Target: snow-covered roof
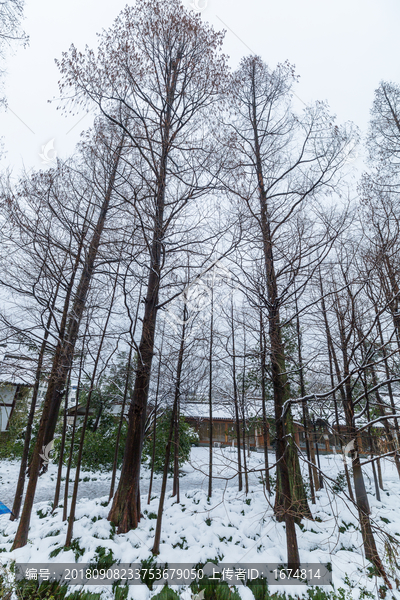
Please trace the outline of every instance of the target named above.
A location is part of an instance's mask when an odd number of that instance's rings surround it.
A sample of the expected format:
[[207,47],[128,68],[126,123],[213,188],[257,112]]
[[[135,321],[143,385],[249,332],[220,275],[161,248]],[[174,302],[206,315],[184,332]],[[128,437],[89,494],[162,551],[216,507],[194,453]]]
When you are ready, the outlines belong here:
[[[181,414],[186,417],[200,419],[209,419],[210,412],[208,402],[189,402],[181,405]],[[213,405],[212,412],[213,420],[235,420],[235,411],[234,404],[225,404]],[[261,405],[255,404],[246,404],[245,410],[246,418],[262,417],[262,409]],[[239,414],[241,417],[241,411],[239,407]]]

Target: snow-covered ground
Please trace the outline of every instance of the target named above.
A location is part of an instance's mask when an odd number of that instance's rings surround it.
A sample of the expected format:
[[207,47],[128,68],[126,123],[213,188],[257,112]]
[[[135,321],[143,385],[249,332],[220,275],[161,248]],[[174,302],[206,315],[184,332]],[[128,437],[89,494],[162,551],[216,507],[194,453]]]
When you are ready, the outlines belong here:
[[[229,449],[214,449],[213,498],[207,499],[208,448],[192,448],[191,461],[184,466],[180,484],[180,504],[167,493],[163,522],[160,551],[157,562],[196,564],[212,560],[246,564],[286,562],[285,526],[273,519],[273,499],[264,494],[258,469],[263,467],[263,454],[251,453],[248,466],[255,471],[249,474],[249,493],[237,492],[236,454]],[[5,515],[0,517],[0,559],[4,565],[12,559],[18,562],[50,563],[93,562],[99,545],[112,551],[115,561],[126,563],[139,563],[151,557],[161,477],[155,476],[151,503],[147,505],[149,472],[144,468],[141,484],[143,517],[137,529],[118,536],[107,519],[110,474],[82,473],[73,535],[81,551],[79,557],[73,549],[53,553],[65,543],[66,523],[62,521],[62,509],[57,509],[51,516],[50,511],[56,476],[56,467],[50,464],[48,472],[39,479],[28,544],[23,548],[9,552],[18,525]],[[362,540],[355,507],[327,486],[317,494],[316,506],[310,503],[315,521],[305,521],[297,529],[301,563],[331,563],[334,589],[350,589],[348,598],[379,597],[379,588],[384,582],[367,576],[367,567],[362,550]],[[381,503],[376,499],[370,464],[364,468],[372,519],[376,526],[375,537],[380,554],[393,578],[395,574],[389,563],[385,546],[385,531],[400,541],[400,481],[393,463],[384,459],[382,467],[385,490],[381,492]],[[0,463],[1,501],[11,507],[18,474],[18,463],[5,461]],[[323,471],[333,479],[344,469],[341,456],[321,456]],[[161,590],[150,591],[145,585],[130,586],[128,599],[146,600]],[[270,591],[280,590],[291,594],[302,593],[304,588],[274,587]],[[250,590],[239,586],[241,597],[247,600],[253,598]],[[179,591],[182,600],[189,600],[191,596],[186,588]],[[400,599],[400,592],[395,590],[388,593],[388,598]],[[104,588],[104,598],[113,597],[110,587]],[[87,590],[95,592],[96,588],[89,586]],[[364,596],[367,590],[373,595]]]

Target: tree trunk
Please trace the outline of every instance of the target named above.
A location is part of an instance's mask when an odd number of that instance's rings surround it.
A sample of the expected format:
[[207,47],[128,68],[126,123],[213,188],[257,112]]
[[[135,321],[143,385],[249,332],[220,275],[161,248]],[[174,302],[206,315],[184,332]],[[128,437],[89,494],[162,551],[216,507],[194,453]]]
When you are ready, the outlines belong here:
[[[285,365],[280,328],[276,326],[276,314],[270,321],[270,329],[271,347],[275,349],[271,351],[271,365],[274,394],[274,400],[276,424],[276,432],[277,490],[274,509],[276,517],[281,521],[284,517],[285,512],[290,505],[291,515],[299,521],[304,517],[313,519],[308,505],[302,478],[297,451],[294,445],[294,432],[293,421],[290,409],[283,413],[283,406],[288,393],[285,371]],[[288,481],[288,488],[284,481],[286,477]]]
[[155,196],[155,205],[154,224],[151,243],[149,239],[150,255],[149,274],[142,327],[142,332],[138,353],[139,357],[132,400],[130,405],[128,430],[120,481],[108,519],[118,526],[118,533],[125,533],[131,529],[136,528],[140,519],[139,498],[140,471],[148,395],[154,347],[154,341],[158,307],[159,289],[162,266],[162,258],[164,230],[165,226],[164,219],[167,168],[171,139],[171,119],[175,98],[177,82],[177,73],[176,66],[180,60],[178,56],[176,61],[169,71],[164,119],[161,125],[161,144],[160,159],[157,175],[157,184]]
[[243,486],[242,475],[241,452],[241,444],[240,421],[239,410],[238,395],[236,375],[236,363],[235,340],[235,333],[233,315],[233,301],[231,298],[231,322],[232,344],[232,371],[233,387],[234,397],[235,419],[237,446],[238,474],[238,490],[241,491]]
[[123,399],[116,440],[115,450],[114,454],[113,463],[112,475],[110,487],[109,498],[110,502],[114,494],[114,490],[116,477],[116,473],[118,464],[118,456],[121,433],[125,410],[126,403],[128,392],[131,369],[132,353],[133,347],[131,343],[128,356],[127,373],[125,383]]
[[162,519],[165,497],[168,473],[169,466],[173,432],[176,427],[176,421],[180,395],[181,378],[183,362],[185,337],[187,314],[186,302],[184,305],[182,331],[177,367],[177,373],[173,408],[171,416],[170,427],[166,451],[162,485],[159,504],[154,543],[152,551],[154,555],[159,555],[159,549],[161,534]]
[[175,497],[176,495],[176,500],[179,504],[180,500],[179,485],[179,446],[180,442],[179,435],[179,421],[180,417],[179,402],[178,400],[178,405],[176,411],[174,429],[174,459],[173,482],[173,489],[172,496]]
[[[28,538],[29,527],[31,514],[37,482],[42,461],[40,454],[43,450],[46,444],[44,444],[46,427],[50,414],[50,410],[53,397],[56,391],[60,403],[62,396],[62,388],[65,382],[58,372],[62,356],[62,340],[64,337],[73,284],[79,262],[79,258],[81,253],[83,240],[81,240],[81,245],[76,259],[72,276],[68,286],[63,308],[63,312],[59,329],[59,340],[56,347],[52,365],[52,369],[46,394],[43,404],[41,418],[37,437],[30,464],[28,469],[29,477],[25,499],[20,521],[13,545],[13,549],[19,548],[26,545]],[[57,375],[59,379],[59,390],[56,389],[56,385]],[[61,374],[66,376],[66,370]]]
[[57,508],[59,500],[61,483],[62,472],[64,453],[66,435],[67,423],[68,402],[69,390],[70,388],[71,372],[68,377],[65,393],[64,415],[63,420],[63,426],[58,467],[57,479],[56,484],[52,512]]
[[[124,282],[124,300],[130,322],[130,333],[131,341],[128,359],[127,374],[125,384],[123,400],[117,435],[113,464],[112,476],[109,495],[109,500],[110,502],[114,494],[119,448],[121,433],[125,410],[131,373],[131,365],[134,341],[141,299],[141,295],[142,285],[140,285],[138,301],[134,321],[132,318],[127,302],[127,296]],[[152,480],[151,479],[149,491],[149,499],[150,497]],[[158,387],[157,389],[157,395],[158,393]],[[140,508],[139,513],[140,515]]]
[[81,320],[86,306],[86,302],[94,271],[96,259],[109,208],[122,150],[122,142],[117,149],[106,192],[85,260],[82,272],[75,296],[68,325],[66,339],[61,341],[60,355],[61,359],[57,365],[56,372],[51,374],[54,381],[52,397],[44,437],[45,445],[53,439],[61,400],[60,390],[64,389],[68,371],[72,363],[75,346],[78,338]]
[[100,420],[103,412],[103,408],[104,408],[102,400],[100,400],[100,405],[97,411],[96,418],[95,422],[92,429],[92,430],[94,434],[97,430],[100,423]]
[[148,504],[150,504],[152,488],[154,473],[154,467],[156,447],[156,435],[157,419],[158,401],[160,381],[161,369],[161,362],[163,346],[165,325],[163,330],[159,361],[158,367],[157,380],[154,414],[153,433],[152,453],[151,462],[151,472],[149,485],[148,496]]
[[380,459],[381,458],[377,457],[377,464],[378,478],[379,486],[382,491],[386,491],[384,489],[382,476],[382,472]]
[[213,427],[212,394],[212,383],[213,372],[212,368],[213,352],[213,337],[214,333],[213,328],[213,289],[211,286],[211,304],[210,327],[210,334],[209,357],[209,467],[208,490],[208,497],[211,498],[212,494],[212,487],[213,465]]
[[[375,488],[376,496],[377,500],[381,501],[379,486],[376,471],[375,465],[375,461],[372,460],[371,464],[372,468]],[[365,394],[366,399],[367,417],[368,423],[370,420],[370,416],[369,399],[367,383],[365,373],[363,378],[362,377]],[[371,459],[373,459],[374,453],[374,447],[372,434],[372,430],[371,425],[368,429],[368,438],[370,449],[370,455]]]
[[24,445],[22,454],[19,474],[12,512],[10,518],[11,521],[18,519],[21,506],[23,493],[29,452],[29,448],[36,405],[42,370],[44,356],[50,331],[51,322],[53,318],[53,311],[58,294],[60,282],[58,282],[47,323],[39,353],[37,365],[30,409],[24,437]]
[[[386,435],[391,451],[394,452],[394,459],[398,474],[400,478],[400,457],[397,451],[396,445],[396,441],[393,435],[387,419],[384,419],[383,423]],[[378,387],[378,382],[374,365],[370,363],[368,371],[371,373],[373,387],[376,388],[375,395],[378,408],[381,416],[386,416],[385,405],[380,395]],[[380,330],[380,336],[382,345],[382,349],[384,352],[384,361],[386,364],[386,374],[388,379],[390,379],[390,375],[386,357],[386,349],[383,343],[383,338],[377,308],[375,305],[375,311],[377,318],[378,326],[378,330]],[[358,328],[358,335],[364,351],[364,361],[366,361],[368,356],[366,343],[361,330],[360,325]],[[369,405],[369,399],[367,385],[364,376],[363,383],[366,400],[368,420],[370,420]],[[396,413],[391,386],[389,383],[390,388],[389,393],[391,397],[391,404],[393,412]],[[372,436],[371,427],[368,428],[371,448],[372,453]],[[397,417],[395,420],[395,428],[398,427]],[[375,477],[376,476],[374,463],[372,463]],[[377,491],[377,498],[379,495],[379,488]]]
[[267,490],[269,495],[271,493],[269,469],[268,456],[268,431],[269,427],[266,415],[266,342],[264,332],[264,327],[261,306],[260,308],[260,350],[261,372],[262,407],[263,432],[264,446],[265,481],[266,490]]
[[[285,414],[283,414],[283,406],[289,395],[289,388],[286,373],[284,344],[282,340],[279,310],[279,298],[273,251],[273,244],[268,209],[257,124],[255,80],[255,67],[253,64],[252,87],[252,113],[251,118],[253,130],[255,161],[260,209],[260,218],[266,276],[268,303],[269,339],[270,343],[272,381],[274,394],[275,417],[277,424],[277,440],[276,449],[277,471],[277,490],[275,502],[275,515],[282,520],[290,507],[290,515],[286,518],[295,518],[299,521],[303,517],[312,519],[302,478],[297,450],[293,440],[294,436],[293,423],[290,407],[286,407]],[[293,562],[298,560],[293,549]],[[296,531],[290,526],[290,531]],[[285,427],[288,437],[284,433]]]
[[[307,403],[304,399],[302,402],[303,422],[306,451],[308,463],[309,481],[312,505],[316,503],[313,479],[313,470],[316,471],[314,464],[315,458],[313,462],[313,467],[311,464],[311,457],[308,426],[310,420],[309,416]],[[303,368],[302,355],[302,341],[299,315],[298,311],[297,294],[295,294],[296,324],[299,369],[300,387],[300,393],[301,397],[305,397],[306,393]]]
[[[138,354],[138,363],[133,394],[128,416],[129,423],[120,480],[108,518],[112,522],[118,526],[118,533],[125,533],[136,527],[140,519],[140,511],[138,511],[141,456],[143,445],[148,393],[153,355],[155,329],[158,299],[160,254],[157,253],[158,261],[150,270],[141,337]],[[153,248],[157,250],[158,243],[156,239]]]
[[319,450],[318,437],[316,427],[315,420],[313,417],[313,427],[316,453],[318,468],[319,489],[321,489],[324,487],[321,466],[320,461]]
[[117,287],[118,269],[116,276],[111,297],[109,310],[107,316],[102,333],[94,365],[90,383],[90,388],[86,403],[86,407],[84,419],[82,426],[81,436],[78,454],[73,494],[71,504],[65,546],[70,547],[72,539],[77,499],[79,480],[84,443],[86,429],[89,416],[91,398],[94,390],[95,380],[98,366],[105,337],[112,311]]
[[[325,331],[327,340],[329,364],[332,389],[334,389],[333,363],[335,367],[335,371],[338,385],[342,380],[339,363],[336,355],[328,320],[321,273],[320,271],[319,275],[321,294],[321,304],[325,327]],[[340,433],[340,425],[336,395],[334,392],[333,396],[335,412],[336,425],[341,446],[346,445],[350,440],[348,436],[348,431],[344,439],[342,437]],[[352,488],[350,476],[347,464],[346,457],[343,455],[344,470],[350,499],[355,503],[355,500]],[[343,408],[345,404],[346,398],[343,385],[339,385],[340,394]]]
[[167,155],[162,156],[162,167],[161,182],[156,201],[156,213],[154,221],[154,228],[150,254],[150,265],[141,336],[138,352],[138,362],[133,393],[128,416],[129,423],[120,480],[108,518],[112,522],[118,526],[118,533],[126,533],[131,529],[136,528],[140,519],[139,496],[140,471],[149,386],[154,349],[154,340],[158,306],[159,288],[161,273],[162,246],[165,192],[165,178]]
[[[384,359],[385,371],[387,381],[390,379],[390,371],[387,356],[386,346],[384,342],[381,324],[376,304],[375,308],[377,327],[381,344],[381,348]],[[395,451],[400,445],[400,433],[398,419],[394,417],[394,426],[396,434],[396,439],[390,434],[392,444]],[[390,381],[387,386],[389,395],[391,408],[393,413],[396,414],[396,407],[395,405],[393,391]],[[399,477],[400,479],[400,462],[398,452],[396,452],[395,457],[395,462]],[[385,430],[388,431],[388,426],[387,421],[384,421]],[[378,400],[379,392],[376,393],[378,394],[377,398]]]
[[[352,387],[350,377],[350,368],[348,356],[348,344],[349,336],[345,332],[345,318],[337,297],[337,315],[343,360],[343,370],[345,395],[344,410],[347,428],[353,443],[353,448],[350,453],[352,461],[354,486],[355,495],[366,558],[372,562],[389,587],[391,587],[378,553],[373,535],[369,516],[370,511],[359,455],[357,433],[355,425],[355,419],[354,406],[352,396]],[[353,313],[352,327],[356,327],[355,316]]]
[[75,434],[76,432],[77,416],[82,376],[85,352],[86,337],[89,325],[89,323],[87,323],[82,343],[82,351],[80,359],[79,370],[76,393],[75,410],[70,445],[70,450],[68,459],[65,483],[64,496],[63,517],[63,521],[67,521],[68,507],[68,502],[69,480],[74,450]]
[[[382,259],[387,271],[387,277],[390,283],[390,292],[385,284],[387,282],[382,282],[382,289],[385,290],[386,295],[386,299],[391,311],[398,346],[400,350],[400,326],[399,301],[400,291],[395,273],[393,267],[387,254],[384,252]],[[381,280],[384,276],[384,269],[380,272]]]
[[248,471],[247,467],[246,450],[246,427],[245,392],[245,386],[246,364],[246,330],[244,326],[243,363],[242,384],[241,410],[242,414],[242,427],[243,449],[243,463],[245,482],[245,494],[247,495],[249,492]]
[[[375,465],[375,461],[372,461],[372,466],[374,482],[376,494],[376,497],[378,501],[381,501],[379,486],[378,478],[377,477]],[[371,459],[373,459],[373,455],[371,452]]]

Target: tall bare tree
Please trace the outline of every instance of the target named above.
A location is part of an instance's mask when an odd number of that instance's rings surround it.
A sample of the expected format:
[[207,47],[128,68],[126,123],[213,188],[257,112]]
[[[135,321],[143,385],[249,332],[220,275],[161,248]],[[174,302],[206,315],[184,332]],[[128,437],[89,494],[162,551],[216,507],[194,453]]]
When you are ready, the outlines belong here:
[[[116,136],[111,133],[114,138],[114,146],[107,143],[102,148],[107,157],[102,156],[97,149],[101,147],[88,144],[86,148],[92,165],[92,207],[88,238],[88,242],[85,248],[81,244],[81,252],[75,255],[75,263],[81,268],[76,273],[65,298],[63,318],[60,324],[60,333],[55,350],[45,398],[43,402],[41,420],[30,467],[29,480],[23,509],[13,547],[17,548],[25,545],[27,541],[31,512],[40,468],[42,463],[41,452],[53,439],[60,407],[68,374],[72,366],[74,351],[95,267],[96,259],[109,210],[112,206],[115,184],[118,179],[117,175],[123,147],[123,136]],[[95,189],[99,169],[103,177],[100,189]],[[97,131],[96,142],[104,135],[101,129]],[[76,276],[78,285],[72,286]],[[85,219],[84,225],[85,229],[89,226]],[[93,162],[93,157],[100,162]],[[81,262],[81,253],[84,257]]]
[[75,101],[94,102],[108,119],[124,131],[140,156],[138,178],[146,181],[145,193],[137,203],[138,217],[141,221],[148,249],[148,278],[141,337],[138,349],[139,360],[129,414],[129,427],[120,481],[109,516],[118,526],[118,532],[125,532],[136,526],[140,517],[139,500],[139,478],[148,393],[153,354],[155,329],[159,302],[160,281],[167,251],[172,246],[174,229],[192,202],[208,190],[210,178],[203,175],[215,166],[210,144],[204,137],[204,115],[212,115],[212,106],[216,104],[225,76],[225,59],[219,52],[222,36],[191,13],[187,12],[180,3],[172,0],[151,2],[147,0],[133,7],[127,7],[116,20],[113,27],[102,34],[97,55],[91,50],[81,55],[73,46],[59,64],[63,76],[61,91],[64,98],[71,89]]
[[231,93],[234,115],[229,126],[231,134],[229,147],[237,163],[234,182],[226,178],[228,188],[243,200],[252,233],[256,231],[257,241],[263,251],[266,285],[265,312],[269,327],[268,331],[271,361],[271,371],[274,394],[277,441],[276,452],[278,481],[275,508],[277,518],[286,521],[286,527],[289,564],[298,565],[299,559],[294,522],[304,516],[311,517],[302,480],[297,452],[293,440],[293,422],[288,402],[290,393],[286,369],[285,349],[282,337],[281,311],[293,297],[294,277],[298,290],[304,289],[304,281],[298,285],[298,275],[306,263],[309,274],[315,259],[310,258],[320,246],[326,252],[330,245],[325,222],[317,235],[305,221],[305,207],[317,217],[317,196],[331,189],[334,182],[338,184],[338,173],[348,153],[348,145],[352,137],[351,130],[333,124],[332,120],[322,104],[307,108],[302,115],[295,115],[291,106],[291,88],[295,78],[292,66],[286,63],[271,71],[256,55],[243,59],[233,78]]

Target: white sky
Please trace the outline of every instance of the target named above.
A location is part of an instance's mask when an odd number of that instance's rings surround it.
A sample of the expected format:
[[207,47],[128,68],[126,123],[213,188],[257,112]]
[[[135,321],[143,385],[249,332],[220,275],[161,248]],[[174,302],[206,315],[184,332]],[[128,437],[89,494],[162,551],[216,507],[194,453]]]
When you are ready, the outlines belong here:
[[[322,0],[220,0],[184,0],[187,7],[193,4],[201,8],[202,19],[210,21],[217,29],[227,29],[225,51],[231,58],[231,65],[235,67],[242,56],[253,52],[259,54],[271,67],[287,59],[296,65],[297,72],[301,77],[295,93],[304,101],[327,100],[339,122],[352,120],[365,132],[375,89],[382,79],[400,83],[399,39],[400,7],[398,0],[337,0],[329,3]],[[87,44],[92,47],[96,45],[96,33],[109,26],[125,4],[126,0],[116,0],[112,3],[104,0],[26,0],[24,28],[31,38],[28,49],[19,48],[7,61],[6,93],[9,109],[0,113],[0,129],[6,153],[0,163],[0,168],[12,167],[15,176],[24,165],[26,169],[46,167],[46,162],[40,157],[42,147],[54,139],[54,148],[58,155],[64,158],[71,154],[82,130],[90,126],[90,117],[65,117],[56,109],[57,101],[49,105],[48,100],[58,96],[58,71],[54,62],[73,42],[80,50]],[[47,146],[48,159],[55,154]]]

